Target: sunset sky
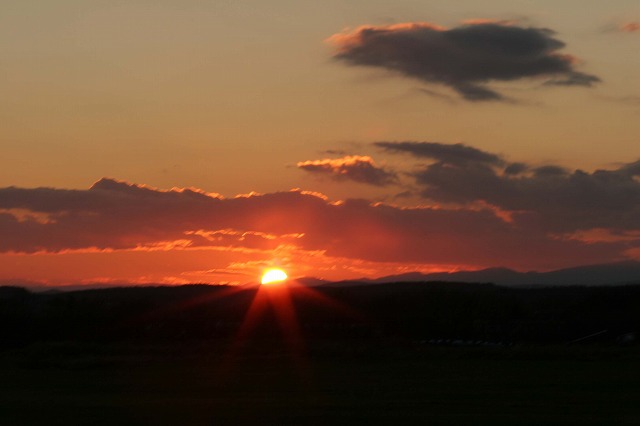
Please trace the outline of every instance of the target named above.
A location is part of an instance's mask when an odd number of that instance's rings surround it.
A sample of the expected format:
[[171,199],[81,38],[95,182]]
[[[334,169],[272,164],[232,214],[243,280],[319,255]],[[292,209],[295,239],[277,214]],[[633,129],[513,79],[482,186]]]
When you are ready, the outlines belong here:
[[372,277],[415,271],[427,272],[498,267],[538,271],[640,258],[640,5],[637,0],[490,0],[485,2],[433,0],[219,1],[187,0],[35,0],[0,3],[0,283],[38,282],[47,285],[99,283],[242,283],[256,281],[264,267],[281,266],[291,277],[310,276],[328,279]]

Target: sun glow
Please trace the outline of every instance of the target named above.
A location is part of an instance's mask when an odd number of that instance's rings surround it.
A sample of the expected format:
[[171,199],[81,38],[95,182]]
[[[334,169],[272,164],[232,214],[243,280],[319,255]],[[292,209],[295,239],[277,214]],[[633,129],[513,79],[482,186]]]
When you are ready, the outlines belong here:
[[278,284],[284,281],[288,278],[287,274],[281,269],[268,269],[263,273],[261,280],[261,284],[265,285],[266,284]]

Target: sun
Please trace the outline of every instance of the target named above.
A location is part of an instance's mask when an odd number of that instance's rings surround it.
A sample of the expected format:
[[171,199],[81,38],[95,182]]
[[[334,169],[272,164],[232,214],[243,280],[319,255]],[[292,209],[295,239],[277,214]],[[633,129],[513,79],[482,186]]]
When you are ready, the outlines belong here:
[[289,277],[287,275],[282,269],[273,268],[265,271],[262,276],[261,280],[261,284],[265,285],[266,284],[276,284],[280,283],[284,281]]

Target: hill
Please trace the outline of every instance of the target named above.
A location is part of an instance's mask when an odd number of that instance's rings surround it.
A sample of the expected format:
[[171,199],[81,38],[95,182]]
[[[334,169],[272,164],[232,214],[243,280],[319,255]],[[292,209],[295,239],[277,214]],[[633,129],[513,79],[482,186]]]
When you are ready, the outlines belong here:
[[438,282],[411,283],[404,282],[363,286],[319,287],[312,289],[298,284],[275,289],[198,285],[171,287],[129,287],[50,293],[32,293],[20,288],[0,287],[0,336],[4,344],[41,340],[112,340],[145,339],[169,341],[180,339],[227,339],[237,334],[256,299],[262,303],[260,315],[255,318],[255,336],[269,340],[281,336],[282,315],[288,315],[290,321],[295,321],[305,339],[342,338],[368,339],[383,336],[410,340],[453,339],[512,342],[561,343],[606,330],[600,338],[612,342],[623,334],[640,330],[640,286],[510,288],[486,284]]

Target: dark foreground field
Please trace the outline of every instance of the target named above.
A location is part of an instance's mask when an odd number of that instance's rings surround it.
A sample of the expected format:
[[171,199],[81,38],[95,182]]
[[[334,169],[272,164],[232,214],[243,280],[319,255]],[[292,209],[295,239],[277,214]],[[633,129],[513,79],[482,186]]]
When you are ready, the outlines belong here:
[[[275,293],[261,298],[255,290],[237,291],[202,286],[175,288],[101,290],[42,295],[6,288],[0,294],[0,425],[90,425],[347,424],[516,425],[640,425],[640,346],[618,338],[638,329],[638,288],[513,291],[487,286],[411,286],[319,290],[315,294],[304,289],[287,293],[296,315],[282,314],[286,307]],[[255,321],[246,327],[252,300],[263,300],[263,309],[253,309]],[[284,327],[282,320],[296,320],[296,327]],[[600,332],[596,337],[575,341],[591,332]]]
[[229,364],[221,347],[212,343],[194,343],[181,345],[85,344],[58,342],[36,344],[4,352],[0,358],[0,425],[64,425],[81,424],[104,425],[331,424],[374,424],[511,425],[640,425],[640,367],[637,349],[605,347],[518,347],[485,349],[477,348],[376,345],[347,345],[343,342],[317,342],[300,361],[286,352],[257,344],[247,348]]

